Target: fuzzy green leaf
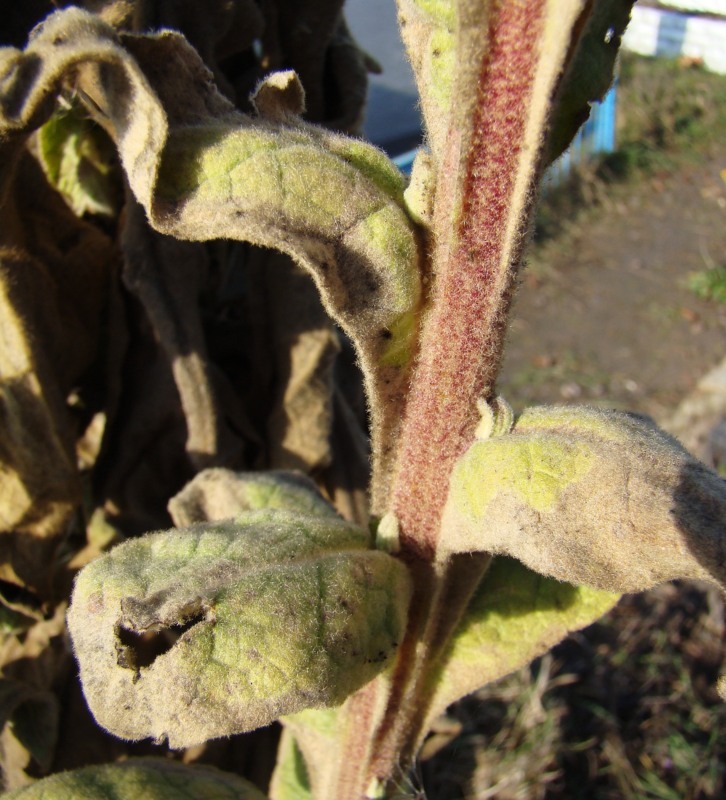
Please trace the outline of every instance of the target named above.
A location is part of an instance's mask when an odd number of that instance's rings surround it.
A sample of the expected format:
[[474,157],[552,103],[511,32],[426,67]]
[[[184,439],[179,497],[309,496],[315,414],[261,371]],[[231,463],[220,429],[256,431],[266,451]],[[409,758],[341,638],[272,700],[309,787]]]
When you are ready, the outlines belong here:
[[[329,786],[331,774],[337,768],[330,754],[336,752],[342,735],[340,723],[341,717],[345,717],[345,706],[341,708],[309,709],[281,718],[284,728],[281,752],[270,787],[271,800],[296,800],[306,796],[301,792],[308,791],[314,798],[325,793],[325,787]],[[294,794],[296,785],[300,787],[301,795]]]
[[40,160],[49,181],[64,197],[75,213],[80,216],[87,212],[109,216],[115,215],[118,198],[112,168],[115,157],[113,145],[101,128],[95,125],[75,107],[51,118],[39,131],[38,139]]
[[620,47],[622,36],[627,26],[635,0],[599,0],[590,4],[591,10],[585,22],[585,28],[565,76],[554,111],[545,163],[549,164],[565,151],[580,127],[587,120],[593,102],[602,100],[612,83],[616,60]]
[[289,729],[284,728],[278,752],[276,766],[270,790],[272,800],[313,800],[307,768],[304,757],[295,737]]
[[401,32],[416,79],[429,142],[434,154],[438,157],[443,147],[447,129],[452,94],[457,73],[456,49],[457,17],[457,3],[453,0],[397,0],[401,25]]
[[169,503],[169,510],[176,526],[182,527],[199,522],[223,519],[236,516],[244,511],[271,509],[294,511],[314,516],[340,518],[334,508],[324,499],[311,479],[302,473],[293,471],[273,470],[265,472],[236,472],[220,468],[211,468],[201,472],[180,491]]
[[527,410],[516,422],[510,434],[474,442],[453,470],[443,521],[442,553],[483,551],[516,557],[538,572],[561,580],[611,591],[636,592],[675,578],[706,579],[726,586],[723,552],[726,547],[726,482],[687,453],[681,445],[644,417],[588,408],[539,408]]
[[201,765],[188,766],[167,759],[137,758],[114,764],[91,766],[69,772],[58,773],[28,786],[17,789],[3,795],[4,800],[113,800],[222,800],[264,800],[264,795],[252,784],[238,776],[223,772],[213,767]]
[[570,633],[592,623],[614,606],[620,595],[571,585],[541,576],[513,559],[496,558],[473,598],[453,637],[439,669],[432,680],[434,698],[430,715],[432,719],[445,710],[447,706],[477,689],[514,671],[548,650]]
[[367,550],[368,533],[343,521],[276,510],[250,512],[230,521],[153,534],[125,543],[86,567],[78,577],[68,618],[87,702],[100,724],[120,737],[168,739],[172,748],[187,747],[213,738],[262,727],[280,716],[306,708],[336,705],[379,673],[389,661],[404,633],[410,588],[407,570],[400,562],[383,553]]

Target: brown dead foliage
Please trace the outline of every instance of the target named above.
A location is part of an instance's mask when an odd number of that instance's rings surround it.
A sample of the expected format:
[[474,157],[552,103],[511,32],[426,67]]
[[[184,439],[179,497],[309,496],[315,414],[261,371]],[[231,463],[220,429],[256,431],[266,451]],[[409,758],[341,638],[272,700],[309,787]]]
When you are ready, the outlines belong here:
[[[117,218],[76,217],[63,198],[62,185],[51,185],[42,171],[33,132],[26,127],[0,136],[0,597],[3,626],[0,635],[0,760],[5,788],[14,788],[50,771],[160,750],[152,745],[130,745],[111,738],[95,726],[82,700],[62,622],[72,573],[113,541],[171,524],[166,503],[199,472],[210,467],[236,469],[294,468],[311,475],[346,517],[366,518],[368,455],[358,376],[350,360],[336,368],[340,337],[322,307],[313,283],[288,257],[242,243],[185,243],[152,231],[140,206],[124,186],[118,162],[106,165],[123,203]],[[141,33],[167,27],[181,31],[201,55],[220,89],[243,111],[250,111],[249,94],[269,71],[294,68],[306,91],[307,118],[347,132],[356,132],[362,118],[367,72],[376,66],[353,42],[342,15],[342,0],[294,3],[283,0],[172,3],[161,0],[88,0],[81,5],[121,31]],[[179,757],[247,771],[263,785],[275,760],[270,731],[203,746]],[[3,44],[24,47],[29,31],[58,5],[40,0],[21,4],[0,2]],[[62,104],[78,106],[72,91],[65,91]],[[106,136],[97,125],[93,136]]]

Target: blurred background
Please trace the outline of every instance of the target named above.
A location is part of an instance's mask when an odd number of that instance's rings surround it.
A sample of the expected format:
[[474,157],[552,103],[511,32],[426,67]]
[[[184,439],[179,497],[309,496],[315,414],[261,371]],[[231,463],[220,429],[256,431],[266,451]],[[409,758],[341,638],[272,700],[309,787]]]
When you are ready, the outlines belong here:
[[369,76],[369,89],[366,118],[364,129],[366,137],[380,146],[391,156],[399,156],[416,147],[421,142],[421,119],[417,104],[417,90],[398,32],[395,0],[347,0],[345,7],[347,21],[354,36],[361,46],[376,59],[382,68],[382,74]]

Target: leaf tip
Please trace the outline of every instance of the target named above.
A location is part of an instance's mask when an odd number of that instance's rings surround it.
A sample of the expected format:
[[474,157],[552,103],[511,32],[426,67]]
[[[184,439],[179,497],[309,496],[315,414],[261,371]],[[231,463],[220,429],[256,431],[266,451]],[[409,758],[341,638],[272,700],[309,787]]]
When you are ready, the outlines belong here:
[[285,70],[272,73],[264,78],[256,87],[250,98],[253,105],[259,115],[271,121],[278,122],[288,122],[301,116],[305,110],[305,92],[302,84],[294,70]]

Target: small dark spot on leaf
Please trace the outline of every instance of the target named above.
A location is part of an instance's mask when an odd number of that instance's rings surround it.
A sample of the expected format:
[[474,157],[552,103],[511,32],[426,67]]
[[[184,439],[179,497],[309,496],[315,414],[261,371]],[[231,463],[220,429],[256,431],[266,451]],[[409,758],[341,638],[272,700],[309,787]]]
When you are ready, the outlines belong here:
[[377,281],[374,277],[370,275],[366,277],[365,283],[365,287],[369,293],[374,294],[378,292],[380,288],[380,281]]
[[380,331],[380,335],[383,339],[388,340],[392,339],[393,335],[389,330],[384,328]]

